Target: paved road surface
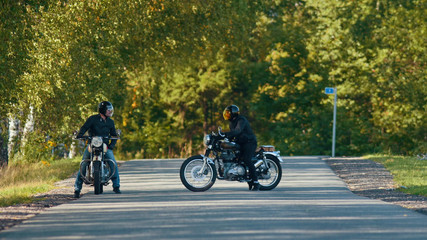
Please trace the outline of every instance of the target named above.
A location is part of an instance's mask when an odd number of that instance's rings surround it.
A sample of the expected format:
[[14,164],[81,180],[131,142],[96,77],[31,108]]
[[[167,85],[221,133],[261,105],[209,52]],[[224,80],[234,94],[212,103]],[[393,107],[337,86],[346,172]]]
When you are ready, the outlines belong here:
[[377,200],[372,200],[352,194],[345,185],[319,157],[299,157],[297,158],[284,158],[284,172],[282,181],[275,190],[267,192],[250,192],[244,183],[218,181],[209,191],[202,193],[194,193],[186,190],[179,180],[179,166],[183,160],[136,160],[124,163],[120,169],[123,195],[114,195],[109,185],[104,194],[95,196],[91,193],[76,201],[52,208],[41,214],[19,225],[0,233],[0,239],[166,239],[316,239],[427,239],[427,216]]

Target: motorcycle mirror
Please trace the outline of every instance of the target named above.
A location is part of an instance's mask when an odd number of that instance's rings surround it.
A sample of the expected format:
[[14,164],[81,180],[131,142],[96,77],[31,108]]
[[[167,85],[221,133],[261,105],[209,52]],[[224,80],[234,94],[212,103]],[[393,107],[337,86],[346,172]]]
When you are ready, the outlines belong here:
[[120,129],[116,129],[116,132],[119,137],[121,134],[121,130]]
[[76,130],[74,130],[73,133],[73,138],[75,139],[77,135],[78,131]]

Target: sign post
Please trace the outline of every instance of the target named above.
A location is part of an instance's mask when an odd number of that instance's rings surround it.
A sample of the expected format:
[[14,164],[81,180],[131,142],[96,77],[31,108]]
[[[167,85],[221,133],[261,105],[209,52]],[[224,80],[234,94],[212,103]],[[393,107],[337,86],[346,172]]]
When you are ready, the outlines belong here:
[[334,103],[333,120],[333,124],[332,149],[332,157],[335,157],[335,150],[336,126],[336,115],[337,97],[337,88],[326,87],[325,89],[325,93],[329,95],[332,94],[334,94]]

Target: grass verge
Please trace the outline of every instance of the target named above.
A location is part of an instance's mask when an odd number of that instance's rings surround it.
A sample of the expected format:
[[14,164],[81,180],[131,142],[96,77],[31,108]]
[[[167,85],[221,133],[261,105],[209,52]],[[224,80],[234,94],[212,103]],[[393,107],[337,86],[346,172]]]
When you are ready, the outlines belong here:
[[33,195],[39,193],[43,193],[55,188],[54,183],[69,177],[75,172],[77,171],[81,159],[78,157],[74,159],[63,159],[50,162],[43,161],[36,163],[17,163],[13,162],[8,166],[0,170],[0,207],[8,206],[20,203],[29,203],[34,201]]
[[397,184],[401,186],[398,190],[409,194],[415,195],[419,195],[427,197],[427,160],[421,160],[416,157],[396,156],[374,155],[370,155],[363,157],[379,163],[383,164],[386,169],[393,175],[394,180]]

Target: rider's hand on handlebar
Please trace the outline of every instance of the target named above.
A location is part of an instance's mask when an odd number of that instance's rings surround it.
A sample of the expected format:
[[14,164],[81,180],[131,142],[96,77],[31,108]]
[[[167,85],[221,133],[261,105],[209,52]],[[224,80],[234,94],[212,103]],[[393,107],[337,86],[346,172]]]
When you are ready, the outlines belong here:
[[220,127],[218,127],[218,132],[219,136],[223,137],[227,137],[226,136],[222,131],[222,128]]

